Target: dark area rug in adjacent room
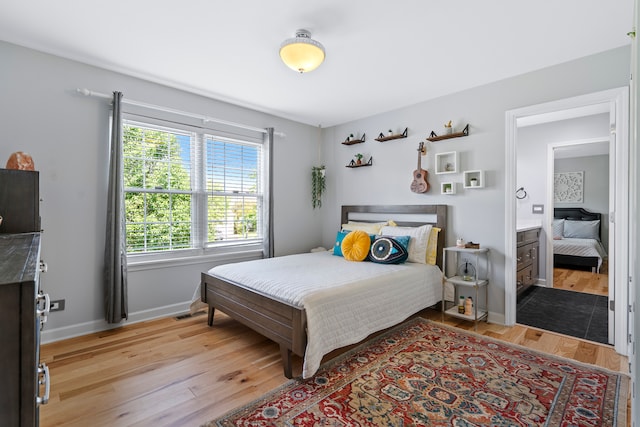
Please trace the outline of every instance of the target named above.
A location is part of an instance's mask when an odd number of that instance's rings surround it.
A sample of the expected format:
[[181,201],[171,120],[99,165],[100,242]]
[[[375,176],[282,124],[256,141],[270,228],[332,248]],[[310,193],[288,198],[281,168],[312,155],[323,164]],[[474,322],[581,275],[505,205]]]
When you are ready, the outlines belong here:
[[535,286],[526,294],[521,297],[517,305],[516,323],[534,327],[604,344],[608,344],[608,298],[604,296],[583,293],[572,291]]

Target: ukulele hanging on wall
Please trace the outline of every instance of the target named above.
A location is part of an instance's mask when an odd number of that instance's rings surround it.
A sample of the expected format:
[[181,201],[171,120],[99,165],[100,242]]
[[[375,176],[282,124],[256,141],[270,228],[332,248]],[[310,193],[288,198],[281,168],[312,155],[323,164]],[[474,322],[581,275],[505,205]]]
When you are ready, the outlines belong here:
[[421,168],[421,157],[424,150],[424,142],[420,142],[418,150],[418,156],[417,169],[413,173],[413,180],[410,187],[412,192],[417,193],[423,193],[428,191],[430,186],[427,180],[427,171]]

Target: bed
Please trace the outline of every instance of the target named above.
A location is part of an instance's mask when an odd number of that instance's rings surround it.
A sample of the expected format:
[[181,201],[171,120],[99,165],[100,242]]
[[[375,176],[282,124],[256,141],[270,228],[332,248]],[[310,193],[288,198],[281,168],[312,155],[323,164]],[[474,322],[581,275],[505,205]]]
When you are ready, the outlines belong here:
[[593,272],[599,273],[606,253],[601,241],[601,214],[588,211],[582,208],[554,208],[553,241],[554,267],[584,270],[589,269]]
[[[292,378],[291,356],[296,354],[304,358],[303,377],[310,377],[317,370],[323,355],[335,349],[359,342],[372,333],[393,326],[422,309],[440,302],[442,295],[442,250],[444,246],[447,209],[445,205],[342,206],[341,225],[354,220],[369,223],[391,219],[400,227],[418,227],[428,223],[440,229],[437,238],[436,265],[410,263],[386,265],[367,262],[350,262],[329,252],[308,253],[218,266],[201,275],[201,300],[208,305],[208,323],[212,327],[215,309],[219,310],[279,344],[285,377]],[[295,284],[297,291],[290,290]]]

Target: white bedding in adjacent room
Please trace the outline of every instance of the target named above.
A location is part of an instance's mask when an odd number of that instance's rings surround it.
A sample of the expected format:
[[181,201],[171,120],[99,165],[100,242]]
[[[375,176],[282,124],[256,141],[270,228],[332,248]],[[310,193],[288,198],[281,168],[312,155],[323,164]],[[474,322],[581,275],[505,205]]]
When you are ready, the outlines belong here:
[[595,239],[571,238],[564,238],[557,240],[553,240],[553,248],[554,254],[557,254],[586,257],[598,257],[598,273],[599,271],[603,260],[606,256],[606,253],[602,244],[599,240]]
[[324,355],[335,349],[361,341],[372,333],[395,325],[415,313],[440,301],[442,297],[442,271],[436,266],[426,264],[408,263],[387,265],[368,262],[352,262],[328,252],[300,254],[219,266],[209,270],[209,275],[233,282],[283,301],[305,309],[307,318],[307,345],[303,369],[303,377],[308,378],[316,372]]

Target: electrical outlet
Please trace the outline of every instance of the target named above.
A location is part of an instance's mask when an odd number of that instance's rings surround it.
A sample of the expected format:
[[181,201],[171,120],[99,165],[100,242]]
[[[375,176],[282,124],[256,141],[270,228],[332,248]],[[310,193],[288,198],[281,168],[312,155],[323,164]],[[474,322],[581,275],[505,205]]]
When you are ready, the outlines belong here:
[[51,301],[50,306],[50,312],[59,311],[63,311],[65,308],[65,301],[66,300],[62,299],[61,300],[57,300]]

